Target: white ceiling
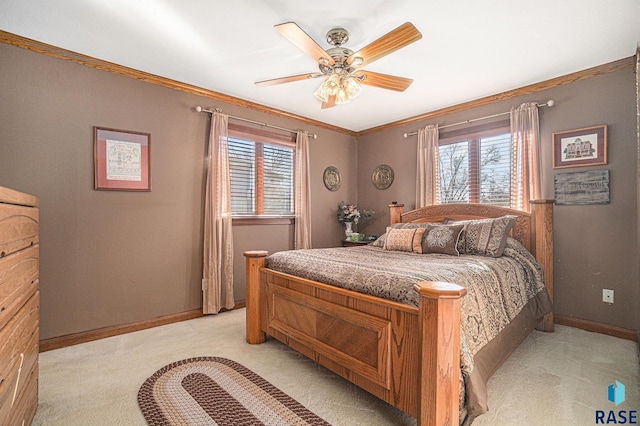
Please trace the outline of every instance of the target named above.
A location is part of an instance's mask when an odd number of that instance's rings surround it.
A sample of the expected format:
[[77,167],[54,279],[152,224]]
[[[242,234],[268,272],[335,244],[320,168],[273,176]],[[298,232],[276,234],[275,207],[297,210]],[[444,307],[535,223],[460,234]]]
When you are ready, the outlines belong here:
[[[634,55],[640,40],[640,0],[329,0],[312,2],[296,0],[0,0],[0,29],[72,51],[282,110],[354,131],[358,131],[586,69]],[[345,45],[355,51],[407,21],[412,22],[423,35],[422,39],[369,65],[365,69],[414,79],[413,84],[403,94],[365,85],[360,96],[347,104],[323,110],[313,93],[321,80],[314,79],[267,87],[254,86],[256,81],[318,71],[316,63],[273,29],[274,25],[293,20],[324,48],[330,47],[324,40],[326,32],[336,26],[349,30],[351,40]]]

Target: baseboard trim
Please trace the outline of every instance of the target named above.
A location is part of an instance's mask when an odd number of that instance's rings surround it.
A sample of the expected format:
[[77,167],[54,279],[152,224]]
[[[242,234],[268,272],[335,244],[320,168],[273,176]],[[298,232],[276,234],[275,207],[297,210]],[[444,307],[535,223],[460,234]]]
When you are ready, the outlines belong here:
[[[40,340],[39,352],[44,352],[88,342],[104,338],[111,337],[132,332],[197,318],[204,316],[201,309],[198,309],[189,311],[163,316],[141,321],[120,325],[107,327],[48,339]],[[245,307],[245,300],[236,303],[234,310]]]
[[640,334],[638,331],[620,327],[585,320],[555,314],[555,323],[562,325],[573,327],[589,331],[612,336],[628,340],[635,341],[640,345]]

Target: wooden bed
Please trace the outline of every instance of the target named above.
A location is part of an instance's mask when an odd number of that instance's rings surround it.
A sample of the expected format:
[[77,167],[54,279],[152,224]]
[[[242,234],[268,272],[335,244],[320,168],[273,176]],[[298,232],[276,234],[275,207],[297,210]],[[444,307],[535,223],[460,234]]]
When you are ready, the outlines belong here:
[[[435,282],[419,282],[413,287],[419,295],[418,307],[398,303],[274,271],[265,268],[266,251],[249,251],[245,253],[247,286],[246,337],[248,344],[264,343],[267,334],[279,340],[367,391],[416,418],[419,425],[459,425],[460,330],[460,298],[466,294],[466,289],[453,283]],[[531,201],[531,213],[480,204],[437,205],[402,213],[403,204],[390,205],[390,222],[439,222],[446,218],[459,220],[500,217],[506,215],[518,216],[510,235],[521,242],[535,257],[542,267],[549,296],[553,299],[553,200]],[[553,314],[549,313],[537,326],[540,331],[553,331]]]

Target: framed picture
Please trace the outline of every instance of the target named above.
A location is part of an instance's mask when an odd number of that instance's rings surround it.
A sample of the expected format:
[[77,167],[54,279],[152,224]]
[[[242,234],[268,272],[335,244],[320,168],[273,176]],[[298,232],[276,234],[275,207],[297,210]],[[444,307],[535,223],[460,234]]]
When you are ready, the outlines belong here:
[[94,189],[99,190],[151,191],[150,156],[150,134],[146,133],[94,127]]
[[610,202],[609,177],[609,170],[605,169],[599,169],[583,172],[559,173],[554,176],[554,186],[556,205],[575,205],[598,204],[607,204]]
[[553,168],[561,168],[583,166],[590,166],[607,164],[607,125],[601,125],[592,127],[553,133]]

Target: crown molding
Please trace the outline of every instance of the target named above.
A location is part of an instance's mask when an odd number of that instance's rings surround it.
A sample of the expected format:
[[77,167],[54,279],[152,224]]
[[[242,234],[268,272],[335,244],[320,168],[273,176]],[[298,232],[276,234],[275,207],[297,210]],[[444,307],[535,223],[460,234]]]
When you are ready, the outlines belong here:
[[411,124],[462,111],[514,98],[520,96],[526,95],[597,76],[633,66],[634,65],[635,55],[626,58],[562,76],[508,91],[467,102],[444,108],[408,118],[358,132],[358,136],[377,132],[388,129]]
[[252,110],[295,120],[304,124],[314,126],[356,137],[357,133],[353,131],[318,121],[302,116],[235,97],[174,80],[159,76],[81,54],[0,30],[0,42],[35,52],[84,65],[89,67],[132,78],[149,83],[215,100],[238,106]]
[[68,61],[146,82],[238,106],[252,110],[295,120],[305,124],[341,133],[358,138],[364,135],[419,122],[450,114],[533,93],[619,70],[628,67],[635,66],[636,55],[619,60],[523,87],[448,107],[356,132],[298,115],[210,90],[177,81],[98,59],[0,30],[0,42]]

